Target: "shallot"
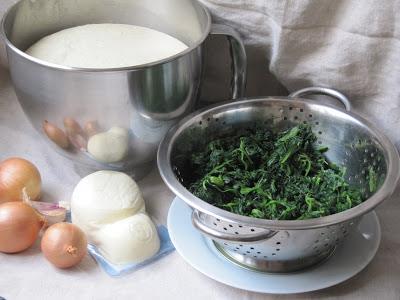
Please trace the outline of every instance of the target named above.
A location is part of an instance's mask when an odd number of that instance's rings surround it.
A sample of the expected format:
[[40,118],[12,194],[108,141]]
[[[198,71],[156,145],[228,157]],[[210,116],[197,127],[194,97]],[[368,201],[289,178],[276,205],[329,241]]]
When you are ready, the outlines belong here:
[[45,232],[42,238],[41,247],[43,253],[48,261],[58,268],[68,268],[77,265],[83,259],[87,252],[87,240],[83,231],[76,225],[69,223],[58,223],[49,227]]
[[52,141],[60,147],[66,150],[69,146],[69,141],[67,136],[63,130],[59,128],[55,125],[46,120],[45,119],[42,126],[44,131],[50,140]]

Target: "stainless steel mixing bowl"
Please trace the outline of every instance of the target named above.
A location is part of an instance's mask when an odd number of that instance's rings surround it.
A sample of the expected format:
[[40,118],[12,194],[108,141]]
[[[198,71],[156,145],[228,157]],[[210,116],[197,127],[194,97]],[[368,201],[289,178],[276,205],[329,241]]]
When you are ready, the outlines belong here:
[[[327,258],[352,230],[356,230],[358,223],[364,215],[390,196],[394,190],[399,178],[399,155],[393,144],[369,121],[351,112],[351,105],[345,96],[336,91],[324,88],[308,88],[295,93],[288,97],[271,97],[245,100],[211,107],[187,117],[168,133],[160,145],[158,156],[159,170],[164,181],[175,194],[193,208],[192,222],[195,227],[207,237],[212,239],[219,250],[232,261],[242,266],[260,271],[277,272],[286,272],[298,270],[315,264]],[[234,214],[216,207],[196,197],[185,188],[185,182],[190,182],[191,171],[185,163],[193,150],[221,135],[226,135],[240,128],[254,125],[254,123],[276,130],[283,130],[301,123],[310,123],[318,139],[317,143],[328,146],[329,150],[326,154],[329,160],[346,168],[346,180],[352,185],[360,188],[367,198],[364,202],[355,207],[340,213],[316,219],[287,221],[258,219]],[[347,111],[302,98],[309,94],[327,94],[341,101]],[[376,192],[370,193],[368,175],[371,168],[380,180]]]
[[[9,9],[2,22],[1,30],[5,39],[11,75],[18,99],[27,117],[40,134],[45,137],[48,145],[73,161],[85,173],[100,169],[110,169],[126,171],[136,178],[142,177],[148,170],[155,157],[159,142],[169,128],[193,109],[197,98],[202,72],[202,54],[203,42],[209,34],[219,34],[227,36],[231,46],[233,71],[232,82],[232,95],[234,99],[243,96],[246,76],[246,54],[239,36],[231,28],[220,25],[212,25],[209,13],[199,2],[190,0],[166,0],[155,3],[147,0],[22,0]],[[55,65],[31,57],[24,52],[31,45],[42,37],[67,28],[92,23],[117,23],[130,24],[148,27],[168,34],[180,40],[189,46],[187,50],[172,57],[149,64],[111,69],[84,69]],[[86,151],[86,138],[84,134],[70,137],[70,147],[60,147],[49,140],[43,131],[43,124],[46,120],[62,130],[64,117],[72,118],[81,124],[81,128],[86,121],[96,121],[103,132],[116,126],[128,129],[129,149],[123,159],[105,163],[96,159]],[[113,145],[108,146],[112,151]]]

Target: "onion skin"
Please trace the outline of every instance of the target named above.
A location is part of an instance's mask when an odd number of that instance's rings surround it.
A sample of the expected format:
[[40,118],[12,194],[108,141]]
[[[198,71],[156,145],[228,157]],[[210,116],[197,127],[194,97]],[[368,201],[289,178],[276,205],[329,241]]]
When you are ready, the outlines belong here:
[[41,177],[37,168],[30,162],[21,158],[9,158],[0,163],[0,204],[13,201],[22,201],[29,197],[29,200],[35,201],[40,198],[41,188]]
[[83,231],[76,225],[69,223],[58,223],[49,227],[45,232],[42,238],[41,247],[43,253],[47,260],[55,266],[63,269],[72,267],[81,262],[87,252],[87,240]]
[[8,202],[0,205],[0,252],[9,253],[15,253],[23,251],[32,246],[38,237],[40,231],[44,224],[44,220],[40,217],[32,207],[22,202]]

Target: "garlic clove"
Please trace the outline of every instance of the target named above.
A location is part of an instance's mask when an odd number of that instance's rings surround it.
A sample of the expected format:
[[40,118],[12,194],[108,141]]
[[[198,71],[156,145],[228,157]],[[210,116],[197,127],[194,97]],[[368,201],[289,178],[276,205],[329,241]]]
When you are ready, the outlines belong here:
[[66,150],[69,146],[69,141],[67,136],[62,129],[59,128],[53,124],[46,120],[45,120],[42,125],[44,131],[50,140],[52,141],[60,147]]
[[81,151],[86,151],[87,149],[87,142],[86,138],[79,134],[69,134],[68,137],[69,140],[72,145],[77,149]]
[[63,121],[65,129],[68,135],[80,135],[84,136],[85,134],[79,123],[74,119],[71,117],[65,117]]
[[69,201],[59,201],[58,204],[58,206],[67,210],[68,211],[72,210],[71,209],[70,206],[71,206]]
[[96,121],[89,121],[85,123],[84,130],[87,136],[90,137],[91,137],[96,134],[100,132],[98,122]]
[[66,217],[67,210],[59,205],[54,203],[43,202],[37,201],[29,201],[28,204],[38,211],[39,214],[44,217],[46,221],[46,225],[49,226],[53,225],[53,224],[65,221]]

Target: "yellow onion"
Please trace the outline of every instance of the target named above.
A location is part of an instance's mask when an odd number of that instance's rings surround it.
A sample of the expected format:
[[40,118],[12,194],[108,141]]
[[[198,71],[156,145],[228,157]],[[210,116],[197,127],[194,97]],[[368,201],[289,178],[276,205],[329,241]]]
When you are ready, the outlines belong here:
[[69,223],[56,223],[48,228],[42,237],[41,246],[42,251],[48,261],[59,268],[68,268],[76,265],[83,259],[87,252],[87,240],[83,231],[76,225]]
[[22,202],[9,202],[0,204],[0,252],[9,253],[15,253],[23,251],[33,245],[37,238],[41,229],[45,222],[32,207]]
[[30,162],[24,159],[15,157],[7,159],[0,163],[0,204],[3,203],[13,201],[20,201],[28,199],[33,201],[39,199],[41,191],[41,177],[37,168]]

